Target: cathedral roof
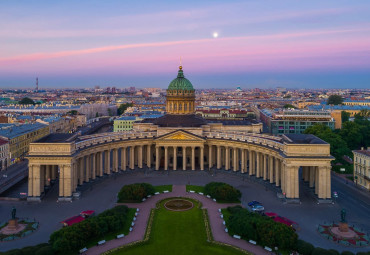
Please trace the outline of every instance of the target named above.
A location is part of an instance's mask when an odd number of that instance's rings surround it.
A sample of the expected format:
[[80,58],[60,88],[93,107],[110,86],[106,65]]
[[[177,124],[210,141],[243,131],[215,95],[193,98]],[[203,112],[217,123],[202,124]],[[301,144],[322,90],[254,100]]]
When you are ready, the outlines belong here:
[[194,90],[193,86],[189,80],[185,78],[183,73],[182,66],[180,66],[179,69],[177,77],[170,83],[168,89],[166,90],[181,90],[194,91]]

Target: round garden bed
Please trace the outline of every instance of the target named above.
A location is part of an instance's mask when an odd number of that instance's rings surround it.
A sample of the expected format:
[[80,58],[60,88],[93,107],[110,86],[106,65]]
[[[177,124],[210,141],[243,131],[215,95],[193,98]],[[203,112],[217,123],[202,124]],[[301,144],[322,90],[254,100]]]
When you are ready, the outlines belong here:
[[190,210],[194,205],[191,201],[183,199],[172,199],[164,203],[164,207],[168,210],[175,211],[183,211]]

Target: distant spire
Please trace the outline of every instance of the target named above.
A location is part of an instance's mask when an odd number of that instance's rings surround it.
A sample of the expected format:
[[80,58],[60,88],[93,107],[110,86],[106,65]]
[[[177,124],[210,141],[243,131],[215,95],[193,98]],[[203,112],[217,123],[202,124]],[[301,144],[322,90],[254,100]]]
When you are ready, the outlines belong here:
[[182,70],[182,57],[180,55],[180,64],[179,69]]

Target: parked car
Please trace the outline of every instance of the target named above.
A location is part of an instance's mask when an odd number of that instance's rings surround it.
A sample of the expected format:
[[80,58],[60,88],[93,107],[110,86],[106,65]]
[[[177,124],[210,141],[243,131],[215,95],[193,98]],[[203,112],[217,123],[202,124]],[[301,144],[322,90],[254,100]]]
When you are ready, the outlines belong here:
[[259,202],[254,200],[250,202],[249,201],[248,206],[252,207],[251,206],[258,204],[262,204]]
[[253,212],[263,212],[265,209],[263,205],[259,204],[255,204],[251,206],[250,207]]

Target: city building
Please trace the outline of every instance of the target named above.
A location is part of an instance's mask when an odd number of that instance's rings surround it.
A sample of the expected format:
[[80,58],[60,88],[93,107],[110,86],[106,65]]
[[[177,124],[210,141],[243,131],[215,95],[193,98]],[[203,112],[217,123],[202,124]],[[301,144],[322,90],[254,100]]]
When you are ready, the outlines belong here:
[[366,106],[370,107],[370,100],[346,100],[341,104],[345,105],[350,106]]
[[123,116],[114,120],[113,129],[114,133],[115,132],[129,131],[133,129],[133,123],[136,121],[142,120],[143,119],[133,116]]
[[0,138],[0,171],[6,169],[9,163],[9,142],[7,140],[3,139]]
[[261,134],[261,130],[255,130],[247,125],[230,125],[223,123],[211,123],[199,116],[195,115],[195,91],[190,81],[185,78],[181,66],[176,77],[170,84],[167,90],[166,115],[157,118],[147,119],[133,124],[133,130],[129,132],[116,132],[101,133],[86,136],[74,137],[70,134],[52,134],[31,144],[28,158],[29,162],[28,201],[40,201],[45,187],[50,185],[50,180],[59,180],[59,201],[71,201],[77,186],[113,172],[124,171],[128,168],[133,169],[146,167],[164,171],[189,170],[212,171],[216,169],[239,172],[241,176],[252,175],[280,189],[281,195],[286,197],[288,202],[299,202],[299,177],[303,177],[314,191],[320,201],[331,202],[331,167],[330,163],[333,158],[330,154],[330,145],[313,135],[295,134],[288,134],[278,137],[265,134]]
[[249,111],[242,109],[197,109],[194,114],[201,116],[202,118],[209,119],[223,119],[232,120],[250,118],[255,118],[255,115],[253,111]]
[[0,124],[0,138],[4,139],[4,140],[8,141],[9,145],[9,158],[10,162],[7,165],[11,165],[20,160],[24,158],[28,152],[29,148],[29,144],[49,134],[49,129],[48,125],[46,125],[39,123],[34,123],[32,124]]
[[356,184],[361,186],[370,191],[370,148],[367,148],[367,150],[364,150],[364,148],[361,148],[361,150],[355,150],[353,151],[354,159],[354,172],[353,170],[354,177],[354,181]]
[[273,111],[265,109],[260,110],[260,119],[265,123],[268,128],[269,132],[274,135],[287,134],[299,134],[303,133],[305,129],[316,124],[321,124],[326,125],[332,129],[336,128],[335,127],[335,122],[329,111],[323,111],[301,110],[281,110],[281,109]]

